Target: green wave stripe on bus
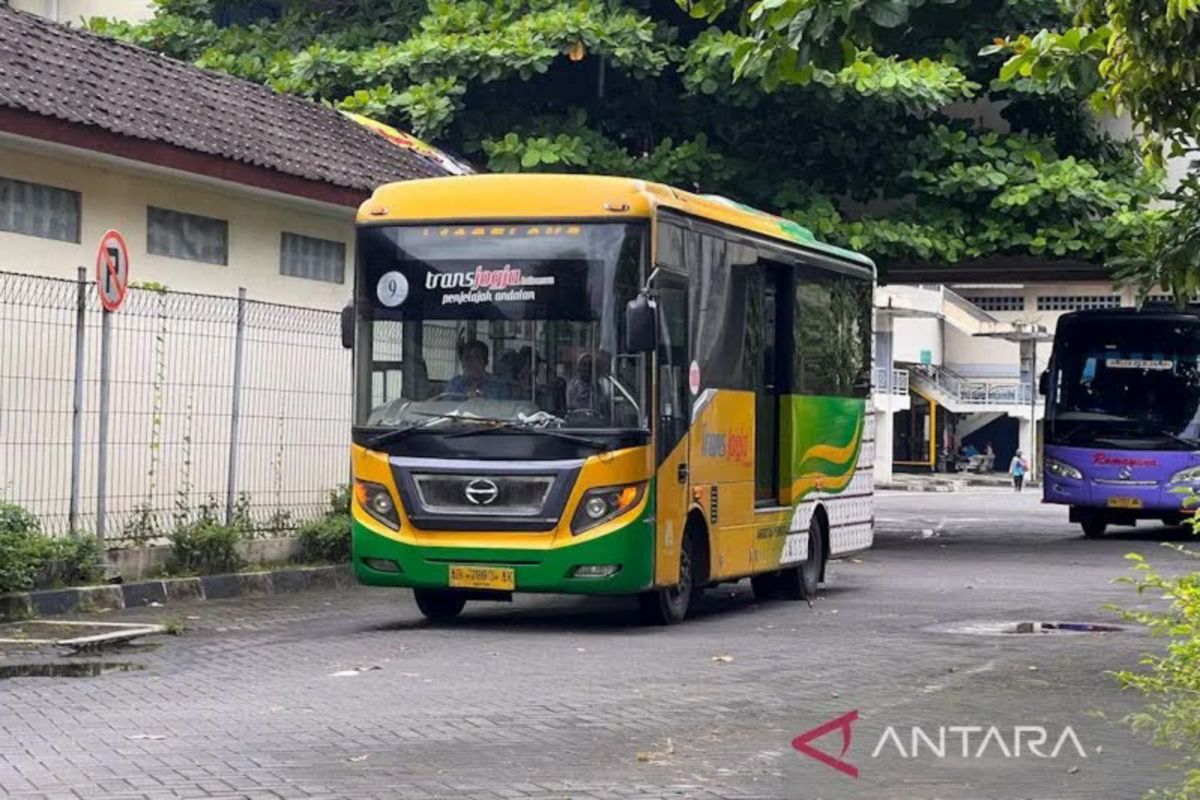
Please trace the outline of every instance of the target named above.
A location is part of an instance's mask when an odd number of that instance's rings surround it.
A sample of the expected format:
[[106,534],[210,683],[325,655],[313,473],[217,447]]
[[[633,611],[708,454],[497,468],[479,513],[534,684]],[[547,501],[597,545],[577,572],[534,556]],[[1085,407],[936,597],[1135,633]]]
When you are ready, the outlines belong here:
[[[861,445],[866,409],[865,401],[860,398],[791,395],[783,398],[784,404],[781,415],[782,473],[791,484],[813,478],[843,479],[848,481],[856,470]],[[840,491],[843,487],[827,487],[832,491]],[[813,487],[803,488],[804,493]]]

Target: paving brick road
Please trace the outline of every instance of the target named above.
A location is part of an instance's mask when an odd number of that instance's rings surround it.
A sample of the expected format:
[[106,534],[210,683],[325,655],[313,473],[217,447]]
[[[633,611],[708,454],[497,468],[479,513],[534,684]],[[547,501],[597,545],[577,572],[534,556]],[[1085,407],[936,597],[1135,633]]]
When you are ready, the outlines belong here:
[[[746,584],[709,591],[694,620],[669,630],[638,627],[632,603],[549,597],[475,606],[451,629],[424,624],[406,592],[363,588],[124,612],[112,618],[185,621],[186,634],[101,656],[145,669],[83,678],[0,679],[0,796],[18,798],[322,797],[327,798],[927,798],[1133,798],[1172,777],[1161,766],[1169,758],[1131,735],[1118,721],[1139,699],[1119,692],[1107,672],[1132,665],[1153,642],[1145,634],[980,636],[944,632],[943,627],[970,620],[1115,622],[1104,603],[1139,603],[1133,592],[1110,581],[1127,570],[1122,554],[1138,550],[1177,570],[1183,562],[1157,542],[1176,533],[1150,528],[1103,541],[1084,541],[1060,509],[1041,507],[1034,496],[984,491],[954,494],[900,493],[880,496],[877,547],[860,558],[830,565],[828,586],[817,603],[755,603]],[[792,749],[798,734],[857,709],[845,760],[859,771],[856,779]],[[1013,726],[1044,726],[1050,751],[1069,725],[1087,757],[1068,741],[1055,759],[1013,754]],[[940,726],[975,726],[963,758],[962,732],[950,731],[943,759],[927,748],[911,758],[913,725],[937,742]],[[46,654],[9,650],[0,667],[46,659]],[[812,743],[832,758],[842,754],[837,730]],[[993,724],[1006,745],[991,740],[979,758],[978,747]],[[873,757],[889,726],[898,733]]]

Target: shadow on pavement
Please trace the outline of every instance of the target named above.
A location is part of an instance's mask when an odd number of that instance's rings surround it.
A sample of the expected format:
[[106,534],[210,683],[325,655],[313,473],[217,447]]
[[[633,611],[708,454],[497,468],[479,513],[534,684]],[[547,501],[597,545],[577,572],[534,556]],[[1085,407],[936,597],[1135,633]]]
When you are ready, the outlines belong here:
[[1131,528],[1127,527],[1112,527],[1101,539],[1144,542],[1150,543],[1157,542],[1190,542],[1200,545],[1200,537],[1193,533],[1190,527],[1165,526]]
[[[523,633],[610,633],[618,631],[632,634],[664,631],[663,627],[644,624],[641,620],[635,599],[628,597],[576,597],[561,595],[545,595],[533,599],[523,598],[512,604],[480,601],[468,604],[461,617],[448,624],[436,624],[424,619],[411,607],[397,608],[402,617],[390,622],[361,627],[362,632],[406,631],[441,628],[471,631],[519,631]],[[707,590],[701,598],[694,600],[691,613],[681,629],[742,615],[751,623],[757,610],[779,606],[790,606],[806,612],[810,610],[805,602],[775,600],[764,602],[755,599],[745,583],[736,586],[724,585]],[[822,588],[822,596],[837,589]]]

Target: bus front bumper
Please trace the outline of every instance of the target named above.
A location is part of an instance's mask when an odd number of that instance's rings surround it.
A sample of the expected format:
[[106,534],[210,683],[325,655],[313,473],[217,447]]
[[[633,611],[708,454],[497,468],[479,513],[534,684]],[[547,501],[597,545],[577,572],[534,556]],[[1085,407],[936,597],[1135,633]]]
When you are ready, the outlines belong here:
[[1108,484],[1097,484],[1090,480],[1072,480],[1060,478],[1047,473],[1044,477],[1044,502],[1071,506],[1072,510],[1071,522],[1079,521],[1083,518],[1100,514],[1126,520],[1151,519],[1180,516],[1191,513],[1191,509],[1184,507],[1183,497],[1172,486],[1146,485],[1124,486]]
[[[520,549],[489,547],[450,547],[407,543],[376,533],[357,521],[352,522],[352,557],[355,574],[360,583],[367,585],[418,588],[449,588],[449,572],[452,565],[508,567],[515,571],[515,592],[595,594],[634,594],[653,587],[653,560],[654,540],[652,528],[640,518],[623,527],[598,538],[550,549]],[[574,574],[578,567],[612,565],[620,567],[614,574],[603,577],[579,577]]]

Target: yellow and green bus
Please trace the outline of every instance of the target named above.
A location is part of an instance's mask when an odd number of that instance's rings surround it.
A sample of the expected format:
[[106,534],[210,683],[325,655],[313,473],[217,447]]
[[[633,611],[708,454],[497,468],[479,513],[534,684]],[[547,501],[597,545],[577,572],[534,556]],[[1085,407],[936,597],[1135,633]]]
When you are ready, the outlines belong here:
[[641,180],[577,175],[479,175],[411,181],[380,187],[359,211],[354,299],[343,315],[343,343],[353,347],[355,411],[353,434],[353,564],[360,583],[413,588],[419,610],[434,621],[454,619],[469,600],[510,599],[513,592],[636,595],[649,622],[679,623],[702,588],[749,577],[758,597],[812,598],[829,558],[868,548],[873,542],[871,371],[873,263],[861,255],[819,242],[799,225],[718,197],[696,195]]

